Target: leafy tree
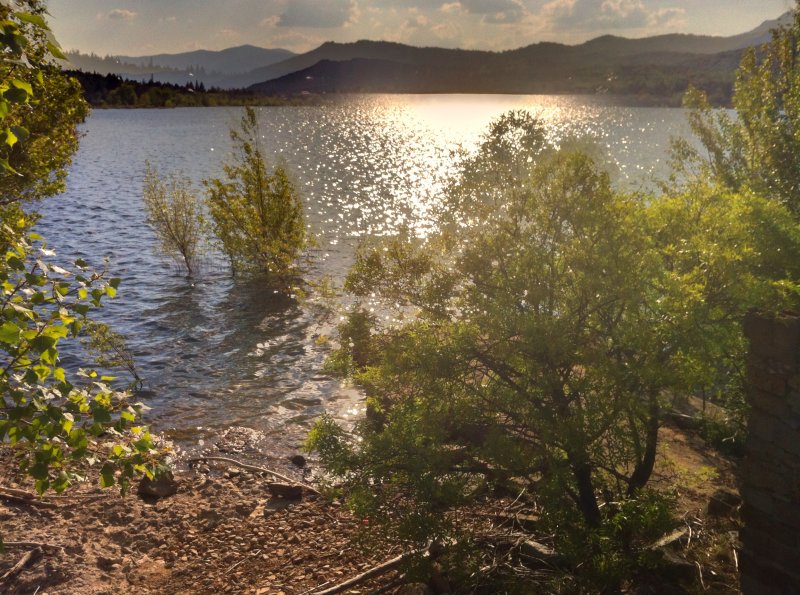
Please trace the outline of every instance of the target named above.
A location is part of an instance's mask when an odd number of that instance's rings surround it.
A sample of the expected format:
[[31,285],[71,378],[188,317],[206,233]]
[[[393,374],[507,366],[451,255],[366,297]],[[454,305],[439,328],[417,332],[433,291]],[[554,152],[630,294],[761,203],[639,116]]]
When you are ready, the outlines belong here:
[[211,179],[204,182],[208,191],[208,204],[214,231],[231,263],[234,272],[265,273],[276,279],[286,279],[295,272],[296,259],[307,243],[302,203],[284,168],[278,165],[272,173],[268,173],[264,156],[259,144],[259,130],[255,109],[247,107],[238,130],[231,130],[230,136],[234,144],[234,161],[223,166],[227,179]]
[[132,378],[129,389],[141,389],[143,381],[138,372],[133,354],[128,347],[124,337],[107,324],[90,320],[85,322],[82,329],[84,336],[80,341],[94,357],[97,365],[103,369],[123,368]]
[[[680,196],[640,197],[614,192],[607,177],[584,153],[548,148],[541,128],[531,117],[512,112],[493,124],[477,154],[465,160],[438,213],[437,232],[423,239],[406,234],[362,246],[344,287],[362,302],[342,327],[342,345],[329,368],[350,371],[367,393],[368,414],[352,438],[326,418],[316,426],[309,440],[331,472],[347,478],[353,503],[368,517],[392,519],[397,536],[423,541],[450,531],[442,510],[469,501],[489,485],[529,489],[559,526],[559,539],[567,539],[570,527],[586,527],[602,536],[645,491],[655,463],[661,411],[673,393],[715,376],[714,360],[726,349],[739,349],[738,317],[752,304],[781,303],[780,280],[796,274],[800,237],[788,211],[780,204],[708,186]],[[392,322],[382,326],[365,311],[367,303],[374,309],[399,309]],[[633,539],[629,529],[619,532],[622,555]]]
[[685,140],[677,142],[674,150],[679,175],[703,178],[710,177],[735,190],[746,188],[784,203],[796,216],[800,217],[800,84],[800,61],[798,57],[800,37],[800,11],[795,8],[793,24],[774,30],[772,40],[760,48],[751,48],[746,51],[737,72],[732,103],[737,115],[712,109],[705,94],[692,88],[687,94],[684,103],[690,110],[690,127],[703,145],[704,154]]
[[78,144],[77,124],[83,121],[88,111],[77,82],[61,75],[57,66],[50,61],[50,56],[63,57],[54,41],[44,19],[44,3],[38,0],[28,0],[16,4],[25,8],[17,10],[4,3],[0,5],[0,181],[0,205],[50,196],[63,190],[67,167]]
[[191,184],[187,179],[174,175],[166,181],[160,178],[156,169],[147,162],[143,188],[143,197],[147,215],[147,221],[154,229],[160,241],[162,251],[166,254],[182,260],[190,275],[194,272],[199,251],[199,246],[205,231],[205,222],[200,202],[192,191]]
[[22,470],[35,479],[37,491],[66,489],[74,476],[72,466],[83,461],[98,465],[102,485],[119,484],[124,490],[135,473],[153,474],[159,466],[154,441],[145,429],[132,426],[138,407],[130,402],[130,394],[111,389],[108,378],[86,369],[79,374],[80,380],[70,379],[59,363],[59,344],[64,339],[77,337],[89,311],[100,306],[105,297],[115,297],[119,280],[89,269],[80,259],[72,272],[50,262],[55,253],[47,249],[42,238],[30,231],[37,215],[24,213],[18,203],[51,195],[62,189],[66,166],[78,144],[76,127],[88,110],[75,83],[61,75],[49,56],[61,56],[44,19],[44,3],[39,0],[0,4],[0,254],[0,447],[16,453]]

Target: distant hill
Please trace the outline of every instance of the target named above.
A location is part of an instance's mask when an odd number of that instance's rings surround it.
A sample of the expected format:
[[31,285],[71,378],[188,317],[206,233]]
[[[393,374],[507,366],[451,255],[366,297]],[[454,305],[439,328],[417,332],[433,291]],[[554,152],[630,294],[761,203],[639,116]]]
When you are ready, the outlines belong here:
[[256,77],[246,78],[246,72],[292,58],[294,53],[284,49],[268,49],[249,45],[245,45],[218,51],[200,50],[175,54],[160,54],[148,56],[109,56],[103,57],[73,52],[67,54],[68,60],[64,67],[102,74],[116,74],[131,80],[148,80],[152,77],[154,81],[172,84],[202,83],[207,87],[234,88],[245,87],[261,79]]
[[744,49],[768,41],[772,29],[789,21],[789,13],[778,19],[765,22],[754,30],[740,35],[724,37],[673,34],[637,39],[603,36],[575,46],[545,42],[503,52],[473,51],[437,48],[422,48],[387,42],[366,41],[344,44],[329,42],[311,51],[249,73],[262,75],[265,81],[250,87],[252,91],[267,94],[378,92],[455,93],[596,93],[622,94],[638,97],[641,102],[677,104],[689,83],[705,89],[717,104],[729,101],[735,71]]
[[102,74],[112,73],[136,81],[151,80],[180,85],[203,83],[206,88],[216,87],[224,89],[247,88],[258,93],[288,95],[304,93],[375,92],[570,93],[623,93],[639,96],[642,101],[677,102],[689,82],[706,89],[721,104],[729,97],[735,69],[743,49],[769,41],[772,28],[791,22],[791,13],[766,21],[752,31],[728,37],[673,34],[635,39],[607,35],[576,45],[544,42],[502,52],[419,47],[380,41],[360,41],[353,43],[327,42],[307,53],[296,55],[287,50],[242,46],[216,52],[203,50],[174,54],[104,57],[75,53],[69,54],[69,67]]
[[245,73],[266,66],[289,59],[296,55],[292,52],[284,49],[269,49],[248,45],[244,45],[219,51],[199,50],[175,54],[161,54],[137,57],[129,56],[118,56],[119,61],[140,66],[154,65],[176,70],[202,70],[210,74],[232,75]]

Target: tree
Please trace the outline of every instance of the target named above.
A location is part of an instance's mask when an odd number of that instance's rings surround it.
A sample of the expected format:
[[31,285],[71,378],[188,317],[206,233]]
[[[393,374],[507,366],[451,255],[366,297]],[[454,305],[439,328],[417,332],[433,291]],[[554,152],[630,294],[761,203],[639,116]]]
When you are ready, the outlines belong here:
[[307,243],[302,203],[284,168],[279,165],[269,174],[263,153],[259,145],[259,130],[255,109],[247,107],[238,130],[231,130],[230,135],[234,145],[234,161],[223,166],[227,179],[211,179],[204,182],[208,192],[208,205],[214,231],[221,244],[222,249],[229,259],[234,272],[265,273],[274,279],[285,281],[295,272],[296,259]]
[[[658,256],[642,225],[645,207],[633,198],[613,192],[608,179],[584,154],[549,150],[539,125],[518,113],[496,121],[477,157],[467,160],[439,218],[439,233],[423,241],[407,236],[362,249],[345,287],[359,297],[377,296],[417,311],[414,321],[396,327],[376,329],[371,341],[372,355],[355,377],[365,388],[382,423],[363,426],[363,446],[358,447],[371,480],[385,480],[414,460],[415,486],[426,475],[451,490],[464,488],[473,469],[486,476],[515,477],[568,494],[589,526],[602,522],[598,494],[605,493],[609,502],[644,487],[654,464],[659,392],[668,381],[663,363],[659,319],[654,316],[650,289],[660,273]],[[378,472],[373,465],[380,455],[384,457]]]
[[15,452],[21,468],[35,480],[37,491],[65,489],[74,478],[73,466],[80,462],[96,464],[104,487],[116,483],[125,489],[135,473],[153,474],[159,465],[154,441],[145,429],[132,426],[138,411],[129,394],[110,388],[110,379],[88,369],[71,379],[59,363],[59,342],[78,336],[89,312],[101,305],[103,298],[115,296],[120,279],[110,278],[105,271],[95,272],[79,259],[71,272],[49,261],[55,255],[38,235],[30,231],[37,215],[24,212],[18,203],[49,196],[62,188],[68,162],[78,143],[76,127],[88,110],[75,82],[65,77],[50,60],[50,55],[61,56],[43,17],[45,4],[38,0],[0,4],[0,249],[0,433],[0,447]]
[[705,150],[705,155],[684,140],[677,142],[674,151],[680,178],[692,173],[691,178],[712,178],[734,190],[747,189],[784,203],[796,216],[800,217],[800,102],[800,10],[795,8],[793,24],[774,30],[772,40],[763,46],[746,50],[737,72],[732,102],[736,112],[735,117],[719,110],[712,110],[705,94],[692,88],[683,101],[690,110],[690,126]]
[[66,168],[78,144],[77,124],[83,121],[88,111],[88,105],[82,100],[80,86],[75,80],[62,76],[57,66],[50,61],[50,56],[63,57],[44,20],[44,3],[38,0],[27,0],[18,4],[25,9],[13,10],[6,3],[0,6],[0,129],[0,205],[32,200],[54,195],[63,190]]
[[160,241],[161,251],[183,261],[190,276],[194,273],[200,243],[204,234],[205,223],[200,202],[192,191],[190,181],[175,174],[166,181],[160,178],[156,169],[147,162],[143,188],[143,196],[147,217],[147,222],[152,226]]
[[[592,535],[605,534],[635,507],[639,497],[646,508],[652,500],[646,490],[656,459],[661,412],[671,397],[718,376],[714,361],[727,349],[740,348],[739,317],[754,304],[785,304],[779,281],[797,275],[800,235],[785,206],[710,186],[677,196],[641,197],[614,192],[607,177],[584,153],[549,148],[538,123],[518,112],[495,121],[476,155],[464,161],[438,212],[436,232],[423,239],[406,234],[362,246],[344,288],[378,311],[397,309],[395,317],[373,316],[357,306],[341,330],[342,346],[334,356],[332,369],[355,370],[352,377],[367,393],[368,414],[353,438],[326,418],[317,425],[308,442],[331,472],[346,478],[353,502],[365,516],[390,519],[398,536],[423,542],[450,531],[442,511],[471,500],[487,486],[525,488],[540,501],[547,517],[557,519],[561,541],[577,526],[590,529],[581,539],[601,547]],[[625,549],[639,527],[618,533]],[[591,558],[598,551],[580,551]]]

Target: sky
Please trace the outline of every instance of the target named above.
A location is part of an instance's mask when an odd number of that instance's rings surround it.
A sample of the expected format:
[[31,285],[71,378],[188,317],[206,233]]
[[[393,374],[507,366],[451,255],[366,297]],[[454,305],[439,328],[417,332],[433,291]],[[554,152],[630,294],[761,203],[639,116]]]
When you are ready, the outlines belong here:
[[638,37],[674,32],[731,36],[754,28],[765,20],[776,18],[796,5],[794,0],[49,0],[50,24],[64,49],[115,55],[144,55],[204,49],[217,50],[244,44],[306,52],[326,41],[349,42],[364,39],[396,41],[413,45],[495,50],[511,49],[542,41],[577,43],[605,34]]

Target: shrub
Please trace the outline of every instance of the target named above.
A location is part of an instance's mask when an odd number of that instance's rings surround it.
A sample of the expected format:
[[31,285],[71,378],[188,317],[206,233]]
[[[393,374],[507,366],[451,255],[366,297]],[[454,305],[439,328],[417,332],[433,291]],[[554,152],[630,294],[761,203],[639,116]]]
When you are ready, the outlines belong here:
[[199,254],[199,246],[204,234],[205,224],[201,204],[192,190],[189,180],[174,174],[167,181],[161,179],[156,169],[147,162],[143,191],[143,197],[147,215],[147,222],[152,226],[160,241],[161,251],[182,261],[190,275],[195,271]]
[[269,174],[259,142],[259,129],[255,109],[247,107],[238,130],[232,128],[230,136],[234,144],[234,160],[224,165],[226,179],[212,179],[204,181],[208,194],[207,201],[214,231],[235,273],[264,273],[276,281],[287,281],[296,271],[296,259],[307,243],[302,202],[284,167],[278,166]]

